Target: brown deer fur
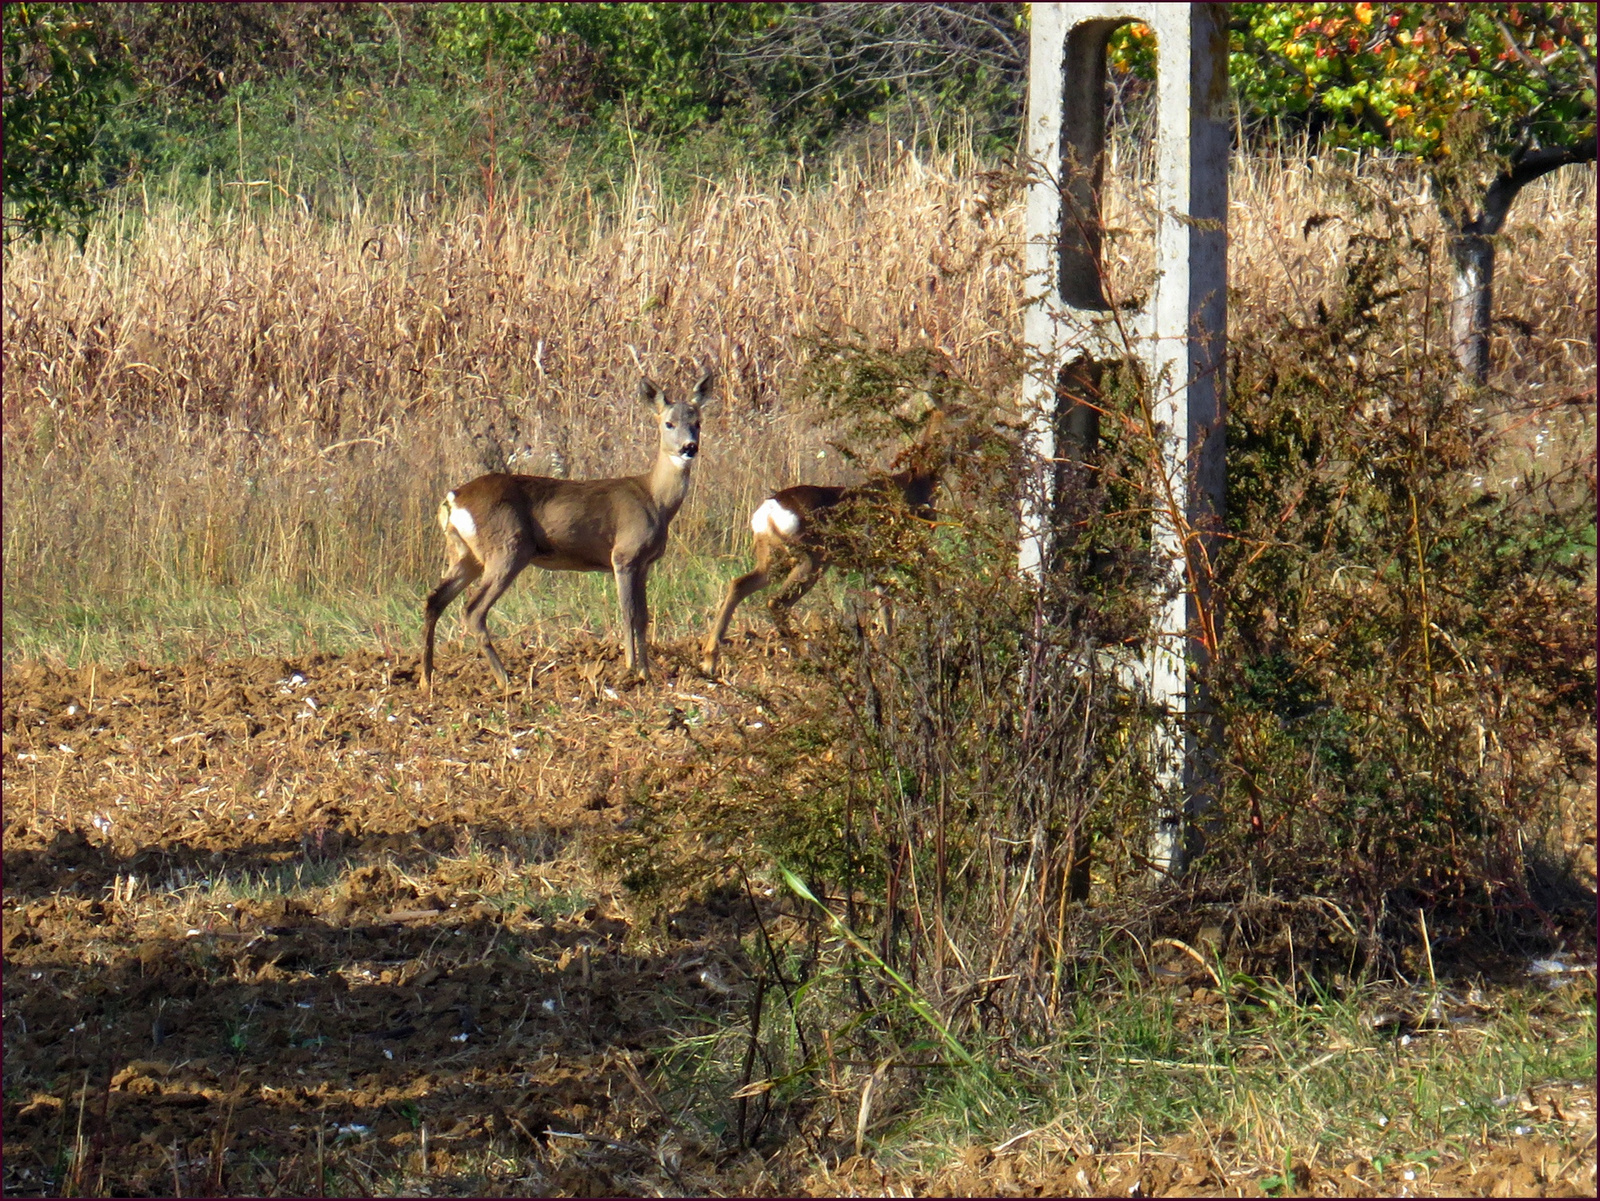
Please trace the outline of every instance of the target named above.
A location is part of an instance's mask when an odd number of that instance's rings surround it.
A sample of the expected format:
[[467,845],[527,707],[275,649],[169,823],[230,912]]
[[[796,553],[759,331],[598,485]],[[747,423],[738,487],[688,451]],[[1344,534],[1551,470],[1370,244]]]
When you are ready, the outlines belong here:
[[745,598],[768,587],[776,573],[773,568],[792,561],[793,566],[767,606],[782,636],[790,637],[788,612],[815,586],[830,565],[838,549],[823,520],[824,513],[848,501],[877,494],[902,500],[910,509],[925,509],[930,505],[943,465],[933,451],[944,415],[935,410],[917,444],[901,458],[911,460],[911,467],[891,474],[877,476],[852,487],[799,484],[774,493],[756,509],[751,522],[754,534],[755,570],[731,580],[721,606],[703,641],[701,669],[708,675],[716,674],[720,647],[736,608]]
[[709,372],[698,384],[692,399],[669,404],[662,390],[647,379],[641,380],[640,397],[655,412],[659,433],[658,455],[651,470],[640,475],[604,480],[572,480],[500,473],[484,475],[448,494],[439,509],[439,523],[446,536],[449,567],[425,600],[422,684],[432,690],[435,625],[454,597],[478,580],[466,606],[465,624],[476,636],[501,687],[508,687],[508,677],[485,625],[488,611],[529,564],[549,570],[613,572],[617,584],[627,670],[648,679],[646,580],[650,567],[665,551],[670,523],[684,501],[699,443],[700,411],[714,380]]

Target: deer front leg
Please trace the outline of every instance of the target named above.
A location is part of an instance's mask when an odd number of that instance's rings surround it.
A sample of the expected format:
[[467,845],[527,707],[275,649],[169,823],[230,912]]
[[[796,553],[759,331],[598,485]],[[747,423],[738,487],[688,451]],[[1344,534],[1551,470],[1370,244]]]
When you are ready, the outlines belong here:
[[635,665],[637,676],[644,681],[650,678],[650,665],[648,640],[649,624],[649,613],[647,599],[647,583],[648,567],[642,567],[636,570],[633,587],[635,595],[634,612]]

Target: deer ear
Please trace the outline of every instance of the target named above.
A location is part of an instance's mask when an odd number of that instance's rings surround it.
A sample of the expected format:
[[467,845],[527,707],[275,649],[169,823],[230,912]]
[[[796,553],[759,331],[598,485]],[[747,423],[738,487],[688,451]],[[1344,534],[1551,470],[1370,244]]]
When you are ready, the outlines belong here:
[[653,408],[659,408],[664,405],[665,397],[661,389],[647,377],[641,376],[639,388],[639,396],[643,403]]
[[714,371],[708,371],[697,384],[694,391],[694,402],[697,407],[703,406],[709,399],[713,390],[715,381],[715,375]]

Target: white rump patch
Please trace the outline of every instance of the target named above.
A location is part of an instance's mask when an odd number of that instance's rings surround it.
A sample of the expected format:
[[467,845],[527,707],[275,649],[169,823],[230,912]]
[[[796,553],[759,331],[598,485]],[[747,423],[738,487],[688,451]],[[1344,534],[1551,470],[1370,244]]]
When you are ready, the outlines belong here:
[[781,538],[791,538],[798,532],[801,523],[798,515],[784,507],[774,498],[768,498],[752,515],[751,526],[755,534],[760,535],[771,533]]
[[457,507],[455,501],[456,495],[453,491],[447,494],[447,503],[451,506],[450,523],[461,536],[469,539],[475,536],[477,531],[476,524],[469,510],[461,507]]

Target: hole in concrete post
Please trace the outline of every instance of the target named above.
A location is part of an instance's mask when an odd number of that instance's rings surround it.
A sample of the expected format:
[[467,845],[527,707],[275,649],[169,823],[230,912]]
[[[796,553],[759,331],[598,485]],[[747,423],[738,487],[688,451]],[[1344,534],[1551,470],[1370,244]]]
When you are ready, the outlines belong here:
[[[1081,579],[1122,580],[1147,573],[1150,536],[1147,505],[1140,502],[1135,490],[1148,485],[1138,447],[1128,445],[1140,423],[1136,421],[1146,376],[1136,359],[1096,361],[1082,354],[1061,370],[1057,382],[1054,427],[1056,454],[1053,488],[1051,570],[1066,570]],[[1098,523],[1111,540],[1084,539],[1083,530]],[[1117,629],[1116,641],[1127,642],[1138,634],[1130,627]]]
[[1107,308],[1102,286],[1101,255],[1103,232],[1100,197],[1104,169],[1106,52],[1110,35],[1122,21],[1107,19],[1082,22],[1069,31],[1064,49],[1060,161],[1061,224],[1059,250],[1061,299],[1075,308],[1102,310]]
[[1115,80],[1108,78],[1107,47],[1119,27],[1130,26],[1134,37],[1153,46],[1154,37],[1147,28],[1122,18],[1081,22],[1068,33],[1064,51],[1060,160],[1061,220],[1059,251],[1059,288],[1062,301],[1074,308],[1100,311],[1137,309],[1143,305],[1153,285],[1155,213],[1153,195],[1156,131],[1153,84],[1132,70],[1118,69]]
[[1064,550],[1075,542],[1074,528],[1091,518],[1086,508],[1095,491],[1091,482],[1099,460],[1100,418],[1104,403],[1101,388],[1104,365],[1084,355],[1064,366],[1057,379],[1055,409],[1055,443],[1057,450],[1051,492],[1053,503],[1050,571],[1059,572],[1066,566]]
[[1101,272],[1108,306],[1123,312],[1144,309],[1156,289],[1155,249],[1158,214],[1155,192],[1158,137],[1155,81],[1136,70],[1135,63],[1156,56],[1155,36],[1146,26],[1133,22],[1114,31],[1109,44],[1118,51],[1107,70],[1104,156],[1107,170],[1101,188],[1102,253]]

